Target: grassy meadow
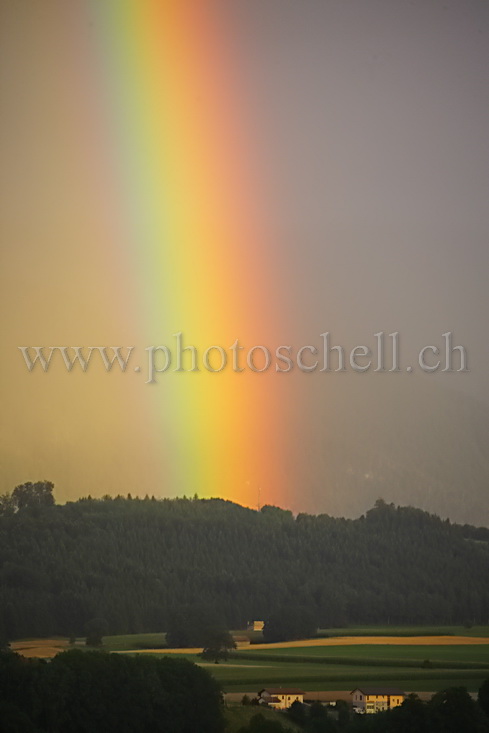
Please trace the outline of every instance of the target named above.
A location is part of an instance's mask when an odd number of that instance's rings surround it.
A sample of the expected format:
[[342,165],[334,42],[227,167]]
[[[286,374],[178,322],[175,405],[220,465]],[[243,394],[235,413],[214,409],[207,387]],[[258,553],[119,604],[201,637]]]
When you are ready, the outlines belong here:
[[[455,626],[434,628],[418,627],[373,627],[324,630],[317,639],[269,645],[261,643],[261,632],[235,632],[242,634],[247,633],[254,639],[251,645],[234,651],[225,663],[203,663],[195,650],[169,650],[165,648],[166,641],[163,633],[110,636],[104,638],[104,650],[112,652],[134,654],[177,655],[202,665],[220,682],[225,692],[255,693],[263,686],[292,686],[310,690],[349,690],[360,684],[399,686],[406,691],[435,691],[450,686],[464,686],[475,692],[489,675],[489,627],[464,628]],[[52,640],[14,642],[13,648],[32,656],[37,656],[36,643],[39,649],[39,656],[48,656],[47,650],[56,653],[66,647],[66,640]],[[83,640],[77,640],[77,646],[83,644]]]
[[339,627],[319,630],[318,637],[370,636],[404,636],[408,637],[417,636],[454,636],[477,637],[489,637],[489,625],[476,625],[469,628],[460,625],[444,626],[388,626],[370,625],[372,626],[352,627]]
[[423,664],[430,668],[461,669],[489,669],[489,645],[468,644],[446,645],[395,645],[377,645],[360,644],[338,647],[317,646],[299,647],[275,647],[274,649],[256,650],[251,649],[235,652],[233,656],[267,660],[280,659],[291,662],[308,661],[321,664],[348,664],[384,666],[419,667]]
[[[408,691],[435,691],[448,686],[465,686],[472,691],[476,691],[484,679],[489,677],[489,627],[474,627],[470,629],[461,626],[439,627],[366,627],[322,630],[318,639],[274,645],[263,645],[261,632],[247,632],[253,643],[248,647],[235,651],[226,662],[205,665],[221,684],[226,692],[255,693],[262,685],[299,686],[306,690],[348,690],[361,683],[397,685]],[[107,649],[161,654],[170,653],[160,647],[164,644],[164,634],[106,638]],[[181,652],[183,656],[197,663],[202,663],[198,655]],[[384,641],[383,637],[390,637],[387,643],[377,643]],[[421,638],[423,643],[413,643]]]

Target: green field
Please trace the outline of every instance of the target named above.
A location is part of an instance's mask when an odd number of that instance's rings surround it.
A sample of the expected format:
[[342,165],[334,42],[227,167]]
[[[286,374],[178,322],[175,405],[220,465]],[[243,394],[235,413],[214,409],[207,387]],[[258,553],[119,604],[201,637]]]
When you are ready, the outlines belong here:
[[123,651],[157,648],[166,648],[166,633],[146,633],[144,634],[120,635],[104,637],[104,648],[108,651]]
[[473,626],[469,628],[462,626],[374,626],[354,627],[338,627],[318,630],[318,637],[353,636],[441,636],[446,635],[476,637],[489,637],[489,625],[481,626]]
[[[217,664],[204,664],[205,668],[219,681],[226,692],[246,692],[255,693],[263,686],[299,686],[306,690],[342,690],[351,689],[360,683],[396,685],[408,691],[435,691],[450,686],[464,686],[475,692],[489,675],[489,670],[459,669],[427,669],[407,667],[369,665],[367,658],[361,659],[361,664],[346,659],[340,664],[323,664],[284,661],[278,653],[276,661],[246,658],[238,651],[228,662]],[[177,655],[199,664],[203,664],[197,655]],[[165,656],[163,649],[157,656]]]
[[[477,691],[485,678],[489,677],[489,669],[487,673],[476,670],[436,670],[370,666],[364,665],[329,665],[325,667],[315,664],[294,663],[277,661],[277,663],[262,662],[255,664],[250,660],[244,658],[240,663],[233,659],[225,663],[204,665],[207,670],[219,681],[225,692],[244,692],[256,694],[262,686],[298,686],[305,690],[349,690],[362,683],[373,685],[393,685],[401,687],[407,691],[434,691],[451,686],[464,686],[473,691]],[[196,663],[202,663],[196,655],[180,655]]]
[[[436,691],[449,686],[465,686],[471,691],[476,692],[484,679],[489,678],[489,645],[468,644],[454,645],[385,644],[375,645],[353,643],[345,646],[320,646],[259,648],[252,645],[233,653],[226,663],[203,665],[219,681],[225,692],[255,693],[263,686],[297,686],[306,690],[349,690],[362,683],[374,685],[388,684],[398,686],[407,691]],[[475,627],[469,630],[462,627],[363,627],[365,628],[331,629],[322,632],[330,636],[435,636],[446,635],[476,637],[489,637],[489,627]],[[150,653],[143,650],[153,649],[158,656],[165,656],[165,635],[161,633],[106,637],[104,647],[109,651],[136,653]],[[180,654],[193,662],[202,664],[200,658],[193,654]],[[432,667],[422,667],[424,660],[429,660]]]
[[[411,626],[376,626],[333,628],[319,630],[318,637],[359,636],[446,636],[489,637],[489,625],[487,626],[475,626],[468,629],[462,626],[421,627]],[[126,635],[108,636],[104,639],[106,647],[109,651],[120,651],[145,648],[163,648],[166,643],[166,633],[150,633]],[[252,642],[252,649],[254,644],[263,642],[262,633],[243,630],[236,630],[231,633],[249,636]]]
[[276,686],[298,686],[307,690],[316,690],[351,689],[360,683],[379,684],[395,684],[410,691],[439,689],[457,684],[462,684],[478,689],[486,675],[472,670],[466,672],[455,670],[439,671],[435,672],[428,670],[403,670],[387,667],[380,669],[378,667],[335,665],[324,668],[317,665],[297,664],[269,664],[258,667],[245,665],[233,667],[220,664],[207,668],[221,683],[225,691],[258,691],[261,686],[271,685]]
[[467,668],[467,664],[471,664],[477,668],[489,667],[489,645],[383,645],[357,644],[359,645],[276,648],[270,649],[255,649],[251,647],[242,652],[237,652],[237,656],[244,654],[268,660],[272,657],[288,657],[292,660],[296,657],[312,657],[316,661],[332,662],[341,659],[359,662],[368,660],[380,665],[391,662],[409,666],[419,666],[424,660],[428,660],[438,666],[447,664],[453,668]]

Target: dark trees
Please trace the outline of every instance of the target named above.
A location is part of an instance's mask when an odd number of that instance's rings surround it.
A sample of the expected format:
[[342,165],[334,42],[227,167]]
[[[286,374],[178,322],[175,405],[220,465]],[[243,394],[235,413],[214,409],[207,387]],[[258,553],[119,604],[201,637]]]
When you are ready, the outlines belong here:
[[[82,499],[77,502],[34,509],[22,500],[22,509],[0,513],[0,634],[10,640],[29,636],[84,635],[89,619],[105,617],[110,634],[169,631],[168,645],[204,647],[207,643],[207,607],[218,619],[217,629],[243,628],[249,618],[268,619],[266,632],[271,640],[312,635],[317,622],[321,628],[341,624],[456,624],[468,618],[484,624],[489,616],[489,545],[485,539],[471,540],[475,529],[447,524],[436,517],[412,508],[376,507],[364,519],[348,520],[302,514],[295,518],[277,510],[256,512],[222,500],[128,500],[121,498],[107,500]],[[291,616],[298,605],[301,609],[295,620]],[[471,588],[469,593],[456,592],[460,588]],[[211,617],[210,629],[217,627]]]
[[86,625],[86,646],[98,647],[102,645],[103,641],[103,636],[107,634],[108,628],[108,624],[106,620],[102,618],[93,618]]
[[317,632],[317,623],[314,612],[309,607],[290,604],[286,604],[271,614],[265,622],[263,632],[263,636],[266,642],[274,642],[309,638],[315,636]]
[[482,711],[464,687],[453,687],[441,691],[433,696],[430,702],[424,703],[415,695],[410,695],[402,705],[391,710],[370,716],[359,716],[353,720],[347,730],[381,733],[463,733],[487,733],[489,729],[489,721],[485,720]]
[[[223,729],[220,692],[217,685],[207,672],[185,660],[136,657],[74,650],[60,654],[49,663],[22,659],[13,654],[0,654],[0,720],[1,730],[25,732],[42,730],[46,733],[106,733],[111,730],[120,733],[196,733],[221,733]],[[4,727],[5,716],[11,728]]]
[[[215,646],[220,647],[232,642],[226,629],[221,614],[211,607],[197,602],[193,604],[188,604],[175,608],[171,613],[168,621],[166,638],[168,647],[177,648],[201,648]],[[227,648],[234,648],[233,644]]]
[[478,702],[485,715],[489,717],[489,679],[486,679],[481,686],[478,693]]
[[446,733],[460,733],[461,730],[465,733],[477,733],[477,712],[476,705],[467,691],[465,687],[452,687],[434,695],[430,703],[430,716],[435,724],[434,730],[438,729]]
[[55,502],[53,494],[54,484],[48,481],[39,481],[34,483],[28,482],[17,486],[12,493],[12,499],[16,508],[20,510],[27,508],[43,508],[53,506]]
[[211,631],[205,640],[203,649],[201,656],[204,660],[213,661],[217,663],[221,660],[226,660],[231,650],[236,648],[236,645],[229,631],[216,629],[215,631]]
[[282,726],[280,721],[267,719],[263,714],[259,713],[252,717],[248,725],[239,729],[239,733],[287,733],[286,729]]
[[306,709],[303,703],[302,703],[297,700],[292,703],[292,704],[288,710],[287,714],[291,721],[301,726],[305,725],[306,717]]

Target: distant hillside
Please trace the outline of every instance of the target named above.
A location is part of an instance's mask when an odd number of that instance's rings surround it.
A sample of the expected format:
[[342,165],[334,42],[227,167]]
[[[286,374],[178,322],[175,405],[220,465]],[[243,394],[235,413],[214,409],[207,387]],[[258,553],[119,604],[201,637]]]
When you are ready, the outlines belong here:
[[104,617],[112,634],[164,630],[170,613],[188,603],[215,607],[231,628],[240,628],[251,618],[265,618],[278,607],[301,604],[312,609],[320,626],[339,626],[349,623],[487,623],[489,616],[489,530],[454,525],[417,509],[399,508],[380,502],[361,519],[349,520],[301,514],[294,518],[290,512],[267,506],[260,513],[221,500],[147,500],[124,499],[88,500],[40,509],[22,508],[16,514],[0,516],[0,553],[1,633],[8,638],[58,634],[82,634],[89,618]]
[[[457,522],[489,526],[489,404],[462,392],[464,374],[295,373],[285,376],[275,419],[282,429],[263,432],[248,426],[246,459],[236,473],[220,473],[217,459],[213,476],[199,486],[196,480],[189,481],[183,464],[199,454],[178,430],[171,440],[159,433],[154,442],[132,443],[135,427],[120,414],[121,433],[108,430],[105,421],[88,422],[80,440],[64,421],[38,429],[26,418],[27,440],[7,422],[0,429],[1,494],[26,477],[50,477],[57,483],[62,500],[75,500],[89,492],[96,496],[134,493],[142,496],[153,493],[160,498],[199,492],[207,496],[237,499],[256,507],[260,488],[262,503],[278,504],[297,512],[323,513],[354,518],[365,512],[380,495],[388,502],[413,505]],[[252,408],[256,424],[272,425],[258,403]],[[255,456],[270,456],[266,471],[254,464]],[[171,447],[181,440],[185,453],[174,453]],[[208,437],[226,450],[219,434]],[[97,438],[97,449],[92,453],[94,434]]]
[[[460,392],[448,388],[450,374],[441,379],[427,375],[412,375],[412,379],[396,374],[368,375],[315,375],[311,381],[308,399],[304,399],[303,412],[307,419],[301,427],[301,439],[292,455],[287,457],[286,471],[294,472],[296,465],[301,465],[303,491],[297,493],[306,511],[325,511],[332,515],[355,517],[369,508],[380,495],[390,502],[414,505],[456,521],[489,525],[489,408],[486,404]],[[318,377],[323,377],[323,389],[318,389]]]

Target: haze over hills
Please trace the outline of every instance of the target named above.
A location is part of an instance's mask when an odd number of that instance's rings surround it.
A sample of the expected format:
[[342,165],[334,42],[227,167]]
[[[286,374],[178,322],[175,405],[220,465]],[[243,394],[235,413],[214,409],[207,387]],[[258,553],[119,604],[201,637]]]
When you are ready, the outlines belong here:
[[[90,7],[91,21],[71,19],[72,3],[53,0],[53,12],[25,13],[24,3],[1,2],[2,64],[11,80],[2,85],[0,216],[3,240],[0,296],[3,312],[0,447],[1,493],[28,479],[47,478],[55,482],[59,502],[90,495],[216,496],[252,506],[268,503],[313,513],[358,517],[378,498],[423,507],[455,521],[489,524],[487,436],[489,420],[487,313],[489,309],[487,171],[489,167],[487,85],[489,4],[481,0],[416,2],[296,2],[232,0],[210,3],[209,27],[182,11],[178,35],[167,25],[173,43],[150,46],[170,53],[175,39],[203,38],[178,52],[176,64],[157,64],[138,47],[119,68],[113,57],[123,25]],[[381,330],[400,333],[406,353],[450,330],[468,350],[471,373],[462,375],[314,374],[268,375],[162,375],[159,384],[145,386],[143,373],[58,368],[28,372],[19,345],[136,345],[134,368],[145,365],[148,345],[169,343],[176,331],[202,347],[238,339],[247,345],[308,344],[325,330],[351,347]],[[174,165],[158,164],[160,146],[167,146]],[[148,119],[155,138],[129,121]],[[136,23],[123,41],[141,42]],[[175,82],[180,59],[187,78]],[[176,218],[170,228],[165,212]]]
[[[109,433],[105,420],[96,421],[91,431],[84,429],[78,435],[65,423],[49,426],[44,430],[30,429],[30,446],[17,441],[13,449],[8,424],[4,425],[5,440],[0,449],[3,490],[7,491],[28,478],[49,477],[55,482],[58,501],[73,500],[89,494],[95,497],[130,493],[142,497],[147,493],[160,497],[179,495],[221,496],[251,504],[278,504],[295,512],[325,513],[335,516],[358,517],[380,497],[389,502],[414,505],[458,522],[489,526],[489,456],[486,437],[489,433],[489,407],[472,396],[451,388],[450,375],[362,374],[318,374],[292,374],[284,392],[284,419],[290,422],[289,443],[274,447],[275,435],[268,435],[259,450],[269,451],[274,462],[280,454],[276,485],[284,487],[283,493],[275,494],[262,482],[258,496],[258,480],[244,494],[239,480],[229,482],[216,473],[215,484],[210,491],[198,484],[174,486],[171,479],[162,482],[161,469],[153,443],[145,442],[145,433],[138,433],[121,411],[118,433]],[[96,458],[88,460],[90,448],[96,441]],[[124,451],[122,446],[130,440],[132,449]],[[300,390],[301,399],[294,399],[295,390]]]
[[334,389],[326,384],[321,396],[316,384],[311,386],[303,412],[308,415],[308,428],[302,432],[301,449],[306,454],[303,500],[308,511],[325,511],[333,515],[354,517],[365,511],[380,495],[388,501],[417,506],[458,522],[489,525],[489,453],[487,449],[487,436],[489,432],[489,406],[471,396],[454,390],[439,381],[424,375],[406,378],[401,375],[378,374],[365,376],[327,375],[326,383],[333,379]]

